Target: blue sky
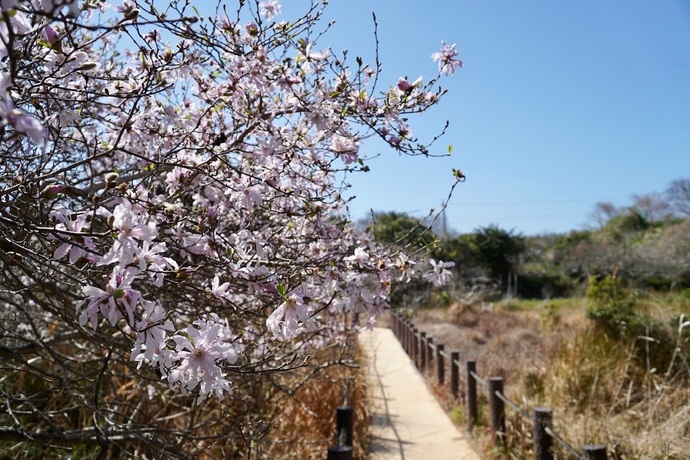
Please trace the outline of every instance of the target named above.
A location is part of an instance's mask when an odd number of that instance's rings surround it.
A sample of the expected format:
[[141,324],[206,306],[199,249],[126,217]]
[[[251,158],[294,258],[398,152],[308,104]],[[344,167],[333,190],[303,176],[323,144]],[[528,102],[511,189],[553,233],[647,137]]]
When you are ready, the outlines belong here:
[[[373,171],[350,178],[355,199],[350,208],[353,220],[366,216],[369,211],[402,211],[421,217],[431,208],[439,208],[453,182],[451,168],[462,169],[468,180],[457,189],[447,208],[447,222],[454,230],[465,233],[492,223],[527,235],[548,232],[562,232],[585,227],[596,202],[608,201],[620,206],[632,204],[632,195],[663,191],[672,180],[690,176],[690,4],[682,0],[581,0],[574,2],[547,0],[499,1],[459,0],[397,1],[330,0],[328,18],[337,22],[320,43],[335,50],[348,49],[350,57],[359,56],[373,63],[374,35],[371,14],[376,11],[384,82],[395,83],[400,76],[431,78],[438,69],[429,56],[440,48],[441,42],[456,43],[466,67],[443,82],[450,94],[430,112],[410,121],[416,136],[428,140],[449,120],[449,133],[436,145],[440,154],[452,143],[454,151],[450,158],[432,159],[401,157],[374,144],[364,144],[363,153],[382,155],[368,163]],[[284,0],[283,15],[288,20],[302,0]]]

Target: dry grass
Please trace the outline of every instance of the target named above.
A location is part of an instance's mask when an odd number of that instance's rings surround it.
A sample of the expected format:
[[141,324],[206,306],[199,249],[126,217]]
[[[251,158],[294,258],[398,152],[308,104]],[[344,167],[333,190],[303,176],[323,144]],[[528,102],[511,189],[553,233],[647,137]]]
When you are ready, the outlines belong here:
[[[187,432],[186,436],[171,437],[177,444],[168,443],[162,447],[149,442],[133,440],[121,442],[120,447],[129,451],[136,458],[176,458],[179,453],[194,450],[194,459],[302,459],[325,458],[329,447],[337,444],[335,419],[336,407],[343,405],[346,394],[354,410],[354,451],[357,458],[366,458],[368,421],[364,370],[356,366],[358,349],[356,340],[352,339],[333,347],[316,352],[309,361],[309,365],[288,373],[273,373],[239,376],[233,379],[236,386],[234,395],[224,400],[209,399],[198,405],[194,403],[195,396],[181,395],[168,389],[160,379],[143,380],[135,375],[125,358],[104,377],[113,391],[104,397],[102,407],[112,408],[112,418],[119,421],[136,406],[139,413],[131,418],[135,427],[155,426],[162,432]],[[0,444],[0,458],[16,459],[33,458],[123,458],[116,444],[103,451],[98,445],[65,445],[63,449],[41,444],[2,440]],[[34,404],[49,414],[64,406],[63,394],[50,388],[51,382],[26,372],[11,380],[6,374],[0,378],[0,387],[3,391],[32,393]],[[60,421],[64,430],[88,427],[93,422],[87,410],[76,408],[62,409],[64,416]],[[160,386],[156,398],[150,398],[147,394],[147,383]],[[30,428],[38,430],[40,418],[26,416]],[[10,427],[6,414],[0,421]]]
[[[270,437],[264,444],[260,458],[300,459],[325,458],[328,448],[337,444],[335,415],[337,406],[343,406],[345,394],[349,397],[349,403],[354,409],[353,451],[355,460],[367,458],[368,444],[368,418],[366,392],[366,376],[363,368],[346,366],[329,366],[316,374],[293,395],[283,397],[277,403],[281,408],[274,421]],[[326,352],[325,356],[316,357],[315,362],[325,362],[329,357]],[[356,340],[350,346],[357,347]]]
[[[446,351],[460,351],[461,362],[471,358],[477,361],[478,373],[484,377],[499,376],[505,378],[505,394],[530,413],[535,406],[553,407],[555,430],[577,448],[588,443],[602,443],[608,446],[611,459],[684,459],[690,451],[690,368],[687,361],[688,346],[682,338],[676,343],[659,343],[657,338],[638,338],[627,341],[611,339],[584,317],[583,306],[556,312],[543,305],[527,312],[501,306],[483,309],[480,305],[457,304],[447,309],[417,311],[412,315],[415,326],[434,338],[435,343],[444,343]],[[485,389],[480,388],[480,423],[474,435],[486,458],[530,458],[532,454],[530,422],[511,409],[506,407],[508,451],[498,452],[493,448]],[[459,424],[465,425],[464,400],[454,401],[445,388],[431,385],[436,394]],[[666,324],[671,316],[669,308],[659,305],[658,299],[650,299],[646,311]],[[672,361],[662,349],[673,349],[673,345],[679,345]],[[555,450],[558,458],[569,458],[561,447]],[[461,394],[464,394],[464,378],[461,378]],[[667,338],[675,339],[671,329]],[[676,306],[681,312],[687,305]]]

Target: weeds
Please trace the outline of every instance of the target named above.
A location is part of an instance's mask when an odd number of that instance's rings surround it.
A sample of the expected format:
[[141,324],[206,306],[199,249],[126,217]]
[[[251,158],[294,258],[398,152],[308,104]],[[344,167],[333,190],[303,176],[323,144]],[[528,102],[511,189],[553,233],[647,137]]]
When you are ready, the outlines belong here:
[[[461,360],[476,359],[480,376],[504,376],[506,395],[528,411],[537,406],[552,407],[554,414],[554,428],[576,448],[592,442],[608,445],[610,459],[682,459],[690,449],[690,344],[690,295],[687,291],[667,295],[636,296],[633,314],[646,320],[635,330],[613,330],[588,317],[580,301],[524,306],[505,311],[500,305],[490,311],[478,305],[454,305],[445,310],[426,310],[417,312],[414,321],[417,327],[451,350],[460,351]],[[478,443],[487,458],[528,458],[531,454],[531,423],[507,408],[506,419],[508,430],[505,453],[494,451],[487,420],[475,428]],[[445,406],[459,419],[465,411],[457,409],[459,402],[446,397]],[[619,286],[609,293],[619,295],[608,300],[628,302],[633,294],[617,291]],[[568,458],[557,445],[557,458]],[[436,395],[444,393],[446,389],[436,388]]]

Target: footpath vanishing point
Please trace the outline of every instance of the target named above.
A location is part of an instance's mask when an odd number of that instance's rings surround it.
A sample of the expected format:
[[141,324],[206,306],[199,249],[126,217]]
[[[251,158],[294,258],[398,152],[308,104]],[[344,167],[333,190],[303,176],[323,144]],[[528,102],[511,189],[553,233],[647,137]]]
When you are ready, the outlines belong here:
[[370,411],[372,444],[370,452],[372,460],[419,460],[440,459],[481,460],[479,456],[470,443],[469,433],[454,425],[433,395],[418,370],[414,366],[391,330],[386,328],[374,328],[373,330],[360,332],[359,343],[366,357],[369,395],[372,405]]

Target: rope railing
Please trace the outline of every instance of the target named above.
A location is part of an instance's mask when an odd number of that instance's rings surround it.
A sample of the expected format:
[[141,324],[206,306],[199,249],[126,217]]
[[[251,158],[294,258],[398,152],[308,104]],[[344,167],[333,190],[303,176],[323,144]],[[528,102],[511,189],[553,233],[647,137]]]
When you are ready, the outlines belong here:
[[564,439],[549,427],[546,427],[545,430],[547,434],[557,441],[558,441],[561,446],[567,450],[574,456],[577,458],[582,458],[583,456],[581,452],[570,444]]
[[497,397],[514,410],[526,419],[532,421],[532,416],[528,412],[520,407],[500,392],[495,392],[496,397]]
[[[503,379],[499,377],[484,378],[476,372],[476,360],[467,360],[464,364],[465,402],[467,406],[467,428],[471,433],[479,421],[477,384],[488,390],[490,411],[489,415],[496,448],[506,448],[506,440],[505,405],[509,407],[522,417],[532,422],[534,427],[533,438],[535,459],[540,460],[554,460],[553,445],[554,439],[566,451],[577,459],[592,460],[607,460],[607,446],[590,444],[583,446],[581,450],[575,448],[552,429],[552,409],[539,407],[533,409],[533,414],[505,396],[503,389]],[[450,391],[453,398],[460,399],[459,385],[460,373],[463,363],[459,358],[459,352],[446,350],[443,343],[437,342],[423,331],[418,331],[410,321],[404,319],[394,311],[392,330],[415,365],[423,374],[427,373],[431,378],[435,375],[438,385],[445,385],[446,366],[450,368]]]
[[471,375],[474,379],[475,381],[479,383],[483,386],[488,388],[488,381],[484,379],[476,373],[472,371],[468,374]]

